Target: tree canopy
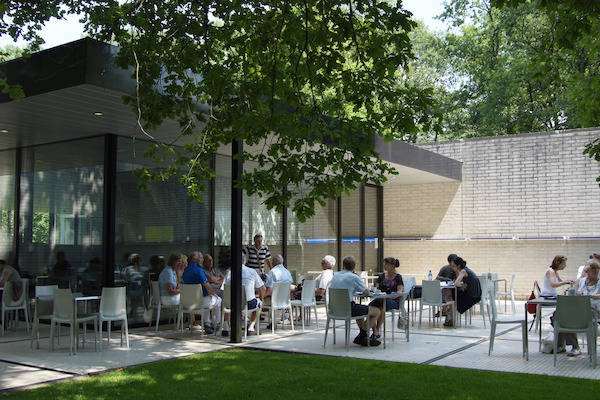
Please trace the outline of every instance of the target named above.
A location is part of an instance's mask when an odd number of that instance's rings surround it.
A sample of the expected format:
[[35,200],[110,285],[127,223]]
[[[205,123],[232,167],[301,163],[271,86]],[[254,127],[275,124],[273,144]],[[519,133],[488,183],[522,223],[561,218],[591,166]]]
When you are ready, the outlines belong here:
[[244,0],[232,2],[213,0],[132,0],[119,3],[115,0],[9,0],[0,7],[0,33],[28,39],[34,47],[40,45],[39,28],[52,17],[61,18],[69,14],[81,14],[88,34],[121,47],[116,61],[119,66],[132,69],[138,90],[124,99],[139,117],[140,129],[148,135],[167,118],[178,120],[188,143],[182,148],[156,142],[147,155],[158,161],[170,160],[170,167],[161,170],[145,169],[137,170],[141,183],[178,177],[192,198],[200,198],[206,181],[215,175],[209,164],[212,154],[221,146],[238,139],[254,150],[245,152],[242,158],[259,167],[244,173],[240,185],[249,195],[259,194],[268,208],[290,206],[301,220],[314,214],[314,205],[366,182],[381,183],[392,170],[375,151],[372,139],[378,134],[389,140],[406,138],[432,126],[432,98],[427,88],[411,85],[404,72],[412,56],[409,32],[416,26],[399,1],[395,3],[385,0],[286,0]]

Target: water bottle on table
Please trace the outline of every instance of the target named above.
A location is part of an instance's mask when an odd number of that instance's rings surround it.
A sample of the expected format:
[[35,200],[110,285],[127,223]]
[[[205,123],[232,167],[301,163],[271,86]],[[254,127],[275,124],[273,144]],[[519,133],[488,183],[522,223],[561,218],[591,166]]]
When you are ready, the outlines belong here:
[[428,280],[431,281],[432,279],[432,272],[433,271],[429,270],[428,275]]

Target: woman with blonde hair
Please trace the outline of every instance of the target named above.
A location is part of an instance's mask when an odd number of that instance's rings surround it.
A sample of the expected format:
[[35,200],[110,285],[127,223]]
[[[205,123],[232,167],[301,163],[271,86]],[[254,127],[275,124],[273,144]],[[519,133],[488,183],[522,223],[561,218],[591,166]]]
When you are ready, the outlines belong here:
[[166,267],[161,272],[158,281],[162,305],[175,305],[179,304],[180,296],[180,291],[181,277],[185,268],[187,267],[187,256],[180,253],[172,253],[169,258]]

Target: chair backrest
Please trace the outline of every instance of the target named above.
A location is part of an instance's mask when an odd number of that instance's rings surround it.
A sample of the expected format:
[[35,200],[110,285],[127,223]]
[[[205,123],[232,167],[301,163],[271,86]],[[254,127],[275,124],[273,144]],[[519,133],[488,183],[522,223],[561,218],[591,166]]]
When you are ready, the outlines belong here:
[[190,310],[201,310],[203,307],[203,299],[202,284],[182,284],[180,294],[180,305],[183,309]]
[[495,298],[496,287],[485,277],[479,277],[481,285],[482,297],[481,301],[484,302],[484,292],[487,297],[487,304],[491,307],[492,315],[492,321],[496,321],[498,313]]
[[287,270],[289,271],[292,278],[292,283],[298,283],[297,278],[298,278],[297,271],[298,270]]
[[[224,308],[231,310],[231,285],[224,285],[222,303]],[[246,308],[247,304],[246,295],[246,293],[243,286],[241,292],[241,298],[242,310]]]
[[126,307],[126,287],[103,287],[100,302],[100,316],[111,317],[123,316],[127,314]]
[[161,298],[160,293],[159,282],[157,281],[151,281],[150,292],[151,300],[151,304],[158,305],[162,304],[161,303]]
[[593,319],[590,297],[588,296],[559,296],[557,298],[557,305],[555,315],[555,321],[557,320],[561,328],[582,329],[589,327]]
[[4,287],[4,292],[2,298],[3,303],[9,307],[16,307],[23,306],[29,297],[29,280],[25,278],[21,278],[22,286],[22,290],[20,295],[18,299],[14,301],[14,296],[13,294],[16,289],[15,288],[12,281],[5,282]]
[[65,319],[69,320],[73,318],[74,310],[74,302],[72,293],[70,289],[61,289],[55,288],[53,295],[53,316],[60,319]]
[[442,303],[442,298],[440,281],[434,280],[428,281],[430,280],[422,280],[422,301],[432,303]]
[[276,308],[281,307],[285,307],[290,305],[290,283],[286,282],[275,282],[273,285],[273,291],[271,296],[271,302],[272,306]]
[[406,292],[410,293],[410,292],[416,285],[416,278],[414,277],[408,277],[403,279],[404,285],[404,292]]
[[348,295],[348,289],[342,289],[328,288],[328,293],[329,291],[327,304],[328,316],[333,317],[347,318],[351,316],[351,312],[350,303]]
[[516,276],[515,274],[512,274],[511,277],[509,289],[512,292],[514,289],[514,283]]
[[36,286],[35,289],[35,296],[38,297],[53,297],[55,289],[58,289],[58,285],[44,285],[42,286]]
[[305,280],[302,287],[301,299],[302,303],[311,303],[315,301],[316,280]]
[[537,280],[534,281],[534,286],[536,293],[536,297],[540,297],[541,293],[541,289]]

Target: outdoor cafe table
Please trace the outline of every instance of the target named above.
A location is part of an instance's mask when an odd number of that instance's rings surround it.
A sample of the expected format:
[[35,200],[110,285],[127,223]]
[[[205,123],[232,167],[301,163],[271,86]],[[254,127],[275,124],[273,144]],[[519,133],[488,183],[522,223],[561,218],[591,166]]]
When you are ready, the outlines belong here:
[[[383,321],[383,348],[386,349],[386,320],[385,316],[386,310],[386,299],[397,300],[399,304],[399,310],[400,316],[404,315],[408,315],[405,308],[404,304],[406,299],[409,295],[409,292],[393,292],[389,294],[385,293],[377,293],[369,292],[369,294],[365,295],[362,293],[356,293],[355,296],[360,299],[365,298],[378,299],[382,299],[383,306],[382,311],[384,316]],[[405,329],[407,341],[409,341],[409,321],[407,320]]]
[[541,311],[542,307],[556,307],[557,302],[557,298],[547,298],[539,297],[541,298],[532,299],[528,300],[525,304],[525,323],[527,327],[528,321],[528,313],[527,306],[531,304],[536,306],[536,318],[538,319],[539,327],[538,331],[539,335],[539,351],[541,351],[542,334]]
[[[53,295],[45,295],[43,296],[38,296],[33,300],[34,306],[34,322],[32,332],[32,340],[36,339],[36,346],[39,350],[39,326],[38,303],[42,301],[47,302],[53,302]],[[84,312],[87,313],[88,307],[87,308],[88,301],[100,300],[102,296],[86,296],[78,292],[74,292],[76,293],[72,293],[73,297],[74,315],[76,315],[78,308],[79,302],[83,302],[84,306]],[[76,350],[79,344],[78,335],[79,329],[75,329],[75,336]],[[86,337],[86,323],[82,323],[84,324],[84,344]]]

